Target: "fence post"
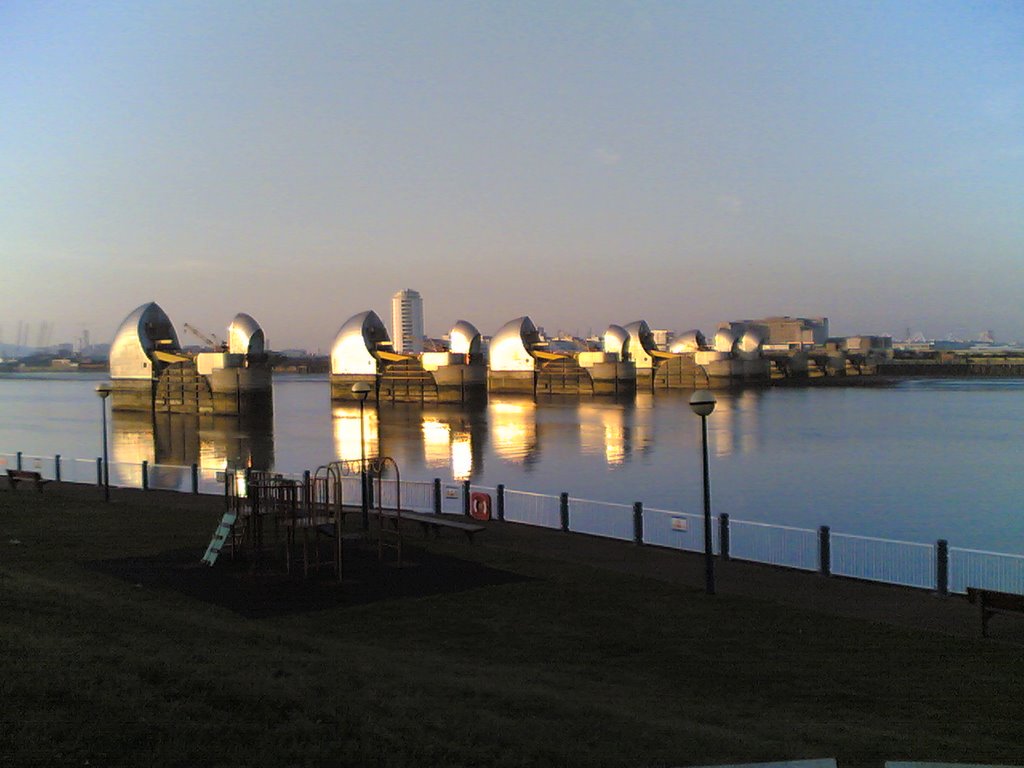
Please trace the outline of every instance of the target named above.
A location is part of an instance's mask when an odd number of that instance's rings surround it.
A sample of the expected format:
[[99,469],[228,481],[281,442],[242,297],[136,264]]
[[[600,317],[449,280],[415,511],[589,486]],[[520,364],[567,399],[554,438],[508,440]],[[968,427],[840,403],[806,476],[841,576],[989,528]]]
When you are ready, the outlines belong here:
[[21,472],[22,469],[22,452],[18,451],[16,454],[16,469]]
[[831,576],[831,559],[830,536],[830,530],[829,526],[821,526],[819,530],[819,573],[824,576]]
[[943,539],[939,539],[936,545],[936,587],[937,593],[941,596],[947,596],[949,592],[949,564],[948,541]]
[[730,528],[729,523],[730,519],[728,513],[724,513],[719,516],[720,550],[720,556],[723,561],[730,561]]
[[[97,487],[103,487],[103,461],[101,457],[96,457],[97,481]],[[20,454],[19,457],[20,460]]]
[[303,508],[309,516],[311,516],[312,504],[312,492],[311,473],[308,469],[303,472]]
[[198,467],[194,462],[191,466],[191,476],[192,494],[198,494],[198,482],[199,478]]
[[142,490],[149,490],[149,469],[148,460],[143,460],[141,465],[142,477]]
[[61,455],[56,453],[55,458],[55,480],[60,483],[61,480]]
[[441,482],[440,478],[434,478],[433,483],[433,499],[434,513],[439,516],[442,512],[442,495]]
[[497,512],[497,519],[503,522],[505,515],[505,488],[504,484],[498,484],[496,488],[496,494],[497,498],[496,502]]
[[643,545],[643,503],[638,501],[633,503],[633,539],[635,545]]
[[569,496],[567,492],[560,493],[560,508],[561,530],[565,532],[569,532]]
[[471,517],[470,510],[471,485],[469,480],[463,481],[463,513],[466,518]]

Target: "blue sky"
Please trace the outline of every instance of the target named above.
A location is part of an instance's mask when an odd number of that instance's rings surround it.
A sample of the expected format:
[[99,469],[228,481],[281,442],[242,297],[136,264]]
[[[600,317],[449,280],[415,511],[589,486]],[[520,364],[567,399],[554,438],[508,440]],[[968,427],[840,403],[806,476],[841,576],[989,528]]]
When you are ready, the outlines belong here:
[[344,319],[369,307],[389,321],[391,293],[410,286],[423,294],[428,334],[441,334],[462,317],[488,334],[521,313],[548,329],[585,332],[644,317],[654,327],[713,330],[718,321],[774,314],[829,315],[835,333],[922,331],[931,337],[993,329],[999,339],[1024,339],[1024,5],[1018,2],[322,3],[201,2],[77,3],[8,0],[0,6],[0,255],[5,290],[0,312],[3,340],[13,342],[18,321],[55,323],[55,339],[106,339],[134,306],[155,299],[180,328],[185,321],[219,334],[237,311],[249,312],[262,323],[273,347],[326,348]]

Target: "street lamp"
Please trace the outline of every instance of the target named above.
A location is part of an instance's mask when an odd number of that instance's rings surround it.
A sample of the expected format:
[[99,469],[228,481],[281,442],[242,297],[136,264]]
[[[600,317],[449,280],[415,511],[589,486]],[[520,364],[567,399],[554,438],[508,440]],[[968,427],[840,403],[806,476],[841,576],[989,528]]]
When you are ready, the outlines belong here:
[[704,515],[705,574],[706,578],[706,594],[715,595],[715,583],[710,505],[709,464],[708,447],[707,418],[713,411],[717,402],[715,397],[708,390],[699,390],[694,392],[689,401],[690,406],[694,413],[701,417],[702,430]]
[[112,391],[112,385],[108,382],[99,384],[95,387],[96,394],[101,398],[102,427],[103,470],[104,501],[109,502],[109,471],[107,430],[106,419],[106,401]]
[[367,478],[365,458],[364,405],[368,395],[371,391],[371,386],[365,382],[356,382],[351,388],[352,393],[359,399],[360,411],[360,423],[361,493],[361,502],[362,520],[364,531],[369,529],[369,521],[367,485]]

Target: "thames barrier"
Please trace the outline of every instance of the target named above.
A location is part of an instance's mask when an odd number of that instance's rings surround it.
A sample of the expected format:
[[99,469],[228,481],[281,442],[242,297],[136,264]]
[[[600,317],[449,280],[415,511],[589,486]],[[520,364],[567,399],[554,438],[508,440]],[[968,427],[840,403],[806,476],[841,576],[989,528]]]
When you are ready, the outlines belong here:
[[[330,399],[337,401],[364,399],[374,402],[441,403],[467,404],[485,399],[488,393],[525,395],[622,396],[672,389],[720,388],[873,374],[892,359],[891,340],[886,337],[827,338],[827,319],[780,318],[723,323],[710,341],[699,329],[689,330],[660,343],[646,320],[609,325],[600,339],[547,338],[528,315],[512,318],[487,339],[470,321],[458,320],[442,340],[433,342],[430,349],[397,350],[383,322],[374,310],[364,310],[343,321],[330,349]],[[272,368],[264,331],[249,314],[237,313],[228,328],[227,342],[210,351],[184,352],[170,318],[152,301],[133,310],[120,325],[110,349],[114,410],[212,414],[239,414],[272,409]],[[768,344],[774,328],[798,334],[796,342]]]

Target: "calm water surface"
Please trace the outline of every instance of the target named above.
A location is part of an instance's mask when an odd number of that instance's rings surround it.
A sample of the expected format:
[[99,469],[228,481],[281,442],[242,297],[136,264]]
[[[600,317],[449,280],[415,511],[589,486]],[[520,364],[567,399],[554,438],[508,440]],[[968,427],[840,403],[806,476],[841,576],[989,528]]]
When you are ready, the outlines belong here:
[[[1020,470],[1024,453],[1024,380],[910,380],[891,387],[751,390],[719,395],[719,406],[709,419],[713,511],[738,519],[804,527],[830,525],[834,531],[924,542],[946,537],[955,545],[1024,554],[1024,508]],[[548,493],[567,492],[576,497],[698,512],[702,506],[699,419],[689,411],[686,392],[668,392],[628,402],[494,398],[476,411],[454,407],[390,405],[366,409],[364,427],[368,456],[381,452],[397,459],[404,479],[470,480],[477,484]],[[273,416],[263,419],[161,417],[115,414],[111,420],[111,461],[192,464],[211,468],[250,465],[285,472],[301,472],[337,458],[359,458],[360,426],[358,405],[331,406],[327,377],[276,375]],[[100,402],[92,390],[102,375],[10,375],[0,378],[0,453],[89,458],[100,454]]]

